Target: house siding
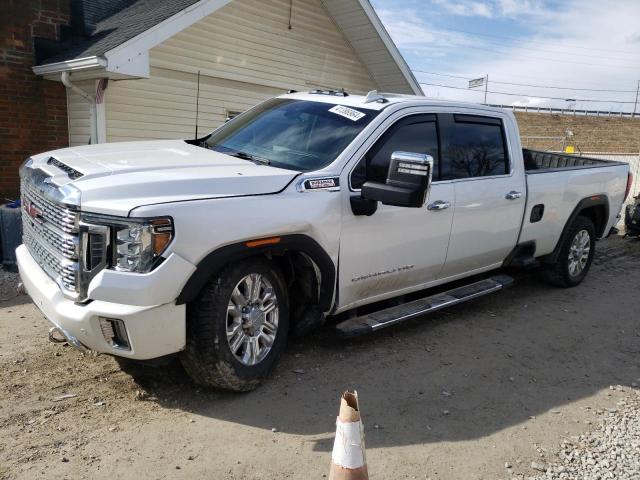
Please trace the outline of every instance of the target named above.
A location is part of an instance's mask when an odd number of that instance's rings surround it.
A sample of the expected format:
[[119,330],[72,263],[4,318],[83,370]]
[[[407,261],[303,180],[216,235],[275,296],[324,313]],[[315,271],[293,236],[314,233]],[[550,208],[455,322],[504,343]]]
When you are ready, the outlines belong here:
[[415,94],[406,79],[381,37],[372,26],[372,22],[369,18],[358,0],[323,0],[323,2],[332,13],[336,23],[342,31],[347,33],[351,44],[359,54],[361,59],[368,67],[374,80],[380,87],[380,91],[407,94]]
[[292,29],[288,28],[290,3],[286,0],[236,0],[172,37],[150,51],[151,75],[149,79],[111,81],[106,98],[107,142],[140,139],[193,137],[195,130],[197,75],[200,70],[199,133],[211,130],[224,122],[228,111],[243,111],[265,99],[291,89],[304,91],[316,88],[341,88],[358,94],[377,88],[368,71],[338,28],[320,0],[298,0],[293,3]]
[[[67,95],[68,128],[69,136],[69,146],[78,146],[90,144],[91,132],[90,107],[88,101],[71,89],[67,89]],[[74,82],[74,84],[89,94],[94,94],[94,80],[87,80],[89,81]]]

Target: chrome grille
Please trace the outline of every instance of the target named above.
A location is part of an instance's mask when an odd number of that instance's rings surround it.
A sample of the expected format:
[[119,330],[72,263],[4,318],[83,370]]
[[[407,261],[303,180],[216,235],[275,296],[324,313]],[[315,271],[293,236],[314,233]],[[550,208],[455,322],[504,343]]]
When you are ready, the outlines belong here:
[[32,236],[41,238],[57,252],[66,258],[76,260],[78,259],[78,237],[71,234],[64,233],[50,224],[35,222],[23,209],[22,216],[23,230],[29,230]]
[[42,195],[33,184],[23,181],[21,186],[22,194],[22,207],[23,241],[33,257],[43,270],[59,284],[62,288],[75,295],[78,291],[79,251],[79,235],[78,231],[79,215],[77,211],[62,204],[49,200]]
[[23,207],[30,203],[35,205],[41,213],[41,218],[44,222],[56,227],[66,233],[73,233],[77,234],[78,230],[78,215],[75,211],[60,204],[51,201],[43,197],[33,186],[26,182],[22,182],[21,189]]
[[53,253],[41,243],[27,230],[23,230],[23,242],[27,247],[32,256],[45,272],[56,281],[64,288],[74,292],[76,291],[78,264],[71,260],[65,259]]

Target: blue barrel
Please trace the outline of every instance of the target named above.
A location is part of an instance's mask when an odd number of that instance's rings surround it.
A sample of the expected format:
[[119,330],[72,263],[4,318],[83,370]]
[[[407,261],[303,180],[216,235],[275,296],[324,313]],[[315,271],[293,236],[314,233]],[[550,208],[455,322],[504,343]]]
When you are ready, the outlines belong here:
[[15,202],[0,206],[0,236],[2,256],[2,263],[5,268],[15,271],[17,267],[16,262],[15,250],[22,242],[22,230],[20,202]]

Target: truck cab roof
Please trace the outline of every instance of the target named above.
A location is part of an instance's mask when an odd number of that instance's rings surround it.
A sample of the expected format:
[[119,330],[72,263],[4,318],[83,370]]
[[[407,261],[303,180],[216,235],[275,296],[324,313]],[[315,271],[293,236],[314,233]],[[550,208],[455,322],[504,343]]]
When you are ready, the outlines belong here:
[[504,108],[492,107],[470,102],[450,101],[430,98],[423,96],[388,93],[380,93],[373,91],[366,95],[360,95],[350,94],[346,92],[329,90],[316,90],[308,92],[298,92],[285,94],[278,97],[289,99],[337,104],[355,108],[364,108],[379,111],[383,110],[393,105],[404,104],[408,106],[426,106],[458,108],[470,108],[492,112],[504,112]]

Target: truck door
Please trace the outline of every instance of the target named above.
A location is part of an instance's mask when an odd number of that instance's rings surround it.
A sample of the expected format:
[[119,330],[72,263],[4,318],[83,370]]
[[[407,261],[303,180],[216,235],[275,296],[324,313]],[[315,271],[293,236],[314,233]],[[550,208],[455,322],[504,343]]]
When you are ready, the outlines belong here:
[[345,193],[343,207],[343,221],[340,244],[339,277],[339,303],[341,308],[351,308],[363,303],[393,297],[409,290],[416,290],[437,278],[445,262],[451,227],[454,198],[454,185],[433,183],[430,195],[423,208],[407,208],[378,204],[377,210],[372,216],[354,215],[349,197],[360,197],[360,188],[366,179],[385,183],[392,153],[400,151],[432,155],[435,159],[434,178],[438,175],[437,169],[439,150],[436,114],[406,115],[402,119],[400,113],[389,119],[378,136],[362,147],[357,154],[359,161],[351,172],[348,168],[343,177],[343,184],[349,184],[349,189]]
[[525,176],[521,164],[517,165],[510,160],[516,157],[509,151],[506,133],[502,119],[484,116],[449,114],[441,114],[439,118],[441,137],[441,180],[451,182],[455,189],[454,217],[447,260],[440,277],[445,278],[501,265],[517,242],[522,223],[526,197]]

